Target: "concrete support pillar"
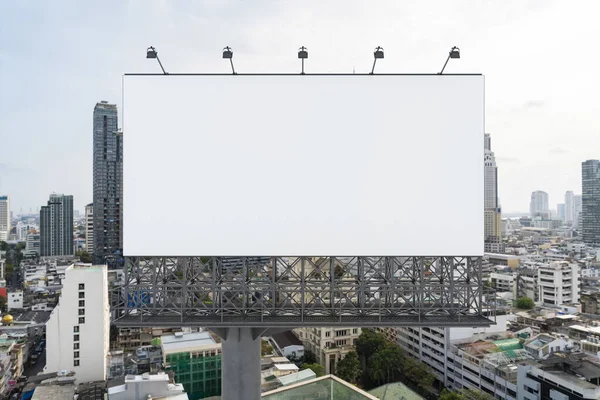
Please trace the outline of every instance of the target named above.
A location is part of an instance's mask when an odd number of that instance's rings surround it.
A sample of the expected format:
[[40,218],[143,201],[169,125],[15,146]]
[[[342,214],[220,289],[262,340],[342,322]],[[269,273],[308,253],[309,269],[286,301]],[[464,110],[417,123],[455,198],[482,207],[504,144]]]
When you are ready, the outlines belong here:
[[261,332],[251,328],[222,328],[213,330],[222,338],[222,392],[221,396],[222,400],[260,400],[261,394]]

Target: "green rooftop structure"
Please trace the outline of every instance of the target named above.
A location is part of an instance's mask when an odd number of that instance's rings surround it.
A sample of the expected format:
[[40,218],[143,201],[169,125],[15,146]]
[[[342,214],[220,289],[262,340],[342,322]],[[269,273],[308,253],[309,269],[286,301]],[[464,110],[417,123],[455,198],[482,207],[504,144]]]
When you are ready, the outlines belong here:
[[512,339],[507,339],[503,340],[493,341],[494,346],[495,345],[502,351],[518,350],[523,348],[521,341],[517,338],[510,338]]
[[200,332],[196,333],[178,333],[160,338],[163,351],[163,357],[167,370],[173,372],[175,382],[182,384],[190,400],[197,400],[212,396],[221,396],[221,344],[215,342],[209,332]]

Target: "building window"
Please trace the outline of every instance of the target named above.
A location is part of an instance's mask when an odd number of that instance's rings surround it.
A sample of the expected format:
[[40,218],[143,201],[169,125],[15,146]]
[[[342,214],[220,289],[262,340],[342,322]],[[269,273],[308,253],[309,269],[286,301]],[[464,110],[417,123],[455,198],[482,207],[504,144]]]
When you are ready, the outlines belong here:
[[330,333],[332,333],[330,331],[326,331],[325,333],[325,337],[330,337]]
[[74,361],[74,366],[78,366],[80,365],[80,361],[77,359],[75,360]]
[[75,359],[79,358],[79,351],[75,351],[74,354],[74,358],[77,358]]
[[357,334],[358,333],[358,329],[356,328],[354,328],[352,332],[353,334]]
[[74,333],[78,333],[79,331],[79,326],[74,326]]
[[85,305],[85,300],[79,300],[79,307],[84,307]]
[[79,286],[79,290],[83,290],[85,289],[85,285],[82,283],[80,283]]
[[79,292],[79,298],[81,299],[85,298],[85,292]]
[[74,343],[74,348],[75,350],[79,350],[79,343]]
[[83,316],[81,315],[85,315],[85,309],[79,309],[78,311],[78,315]]
[[85,317],[79,317],[79,324],[84,324],[85,322]]
[[79,334],[75,334],[74,337],[74,341],[79,341]]

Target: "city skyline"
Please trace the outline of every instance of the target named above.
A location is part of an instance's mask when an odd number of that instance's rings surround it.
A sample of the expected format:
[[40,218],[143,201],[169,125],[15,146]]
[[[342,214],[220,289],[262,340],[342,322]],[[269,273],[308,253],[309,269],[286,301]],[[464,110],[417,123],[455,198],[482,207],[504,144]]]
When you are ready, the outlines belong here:
[[[486,74],[486,131],[493,135],[499,178],[500,205],[506,214],[527,210],[530,192],[540,189],[548,192],[553,204],[561,202],[565,191],[581,192],[580,162],[600,158],[596,107],[588,88],[600,86],[600,78],[594,73],[598,55],[587,47],[581,37],[592,37],[600,31],[593,18],[600,5],[590,2],[565,5],[555,2],[542,2],[459,6],[440,2],[434,7],[413,3],[382,2],[376,9],[357,2],[333,2],[313,8],[303,5],[262,2],[250,4],[241,2],[174,8],[166,2],[137,3],[133,2],[91,5],[73,4],[68,13],[48,5],[9,4],[0,17],[6,37],[17,38],[0,44],[0,84],[4,89],[0,97],[0,133],[2,142],[29,153],[27,158],[15,150],[4,155],[0,167],[0,194],[11,196],[12,210],[38,208],[49,192],[73,193],[78,211],[92,201],[92,126],[88,112],[102,99],[121,107],[121,77],[124,72],[161,72],[156,62],[145,59],[145,48],[155,45],[167,72],[230,72],[230,65],[221,59],[221,49],[228,45],[234,49],[236,70],[240,72],[300,72],[295,52],[300,45],[308,46],[310,58],[306,63],[307,72],[369,72],[374,46],[384,46],[386,58],[377,64],[376,72],[439,72],[450,46],[460,46],[462,58],[449,63],[446,73],[479,72]],[[579,21],[565,29],[554,29],[570,19]],[[111,35],[106,35],[105,20],[111,20]],[[536,20],[535,30],[529,25],[532,18]],[[337,13],[339,20],[330,19]]]

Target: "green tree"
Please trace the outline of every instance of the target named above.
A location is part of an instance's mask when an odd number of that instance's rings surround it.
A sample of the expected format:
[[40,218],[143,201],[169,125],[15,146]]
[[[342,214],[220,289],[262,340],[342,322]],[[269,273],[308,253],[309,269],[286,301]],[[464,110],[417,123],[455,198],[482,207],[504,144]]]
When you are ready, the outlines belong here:
[[360,364],[358,356],[356,352],[350,352],[345,355],[343,359],[339,361],[336,367],[336,375],[340,378],[348,382],[352,383],[356,383],[357,378],[360,376],[361,372]]
[[465,399],[470,400],[494,400],[493,396],[481,391],[472,389],[461,389],[459,392],[463,395]]
[[313,364],[304,363],[301,368],[301,370],[310,369],[315,373],[317,377],[319,377],[325,375],[325,371],[323,366],[320,365],[315,363]]
[[268,354],[272,354],[273,348],[266,340],[262,340],[261,343],[261,355],[264,356]]
[[1,295],[0,296],[0,311],[2,312],[6,312],[7,310],[7,301],[5,297]]
[[429,388],[434,381],[435,377],[431,372],[430,368],[426,364],[422,363],[417,360],[410,357],[404,357],[402,361],[402,365],[401,367],[403,375],[408,379],[416,384],[423,389]]
[[75,254],[80,258],[80,260],[81,262],[86,263],[92,263],[92,256],[86,251],[80,251]]
[[355,345],[357,354],[360,358],[362,368],[365,372],[368,368],[369,359],[377,353],[377,351],[385,347],[387,343],[386,339],[380,334],[368,329],[363,329],[360,336],[356,341]]
[[404,357],[402,351],[399,346],[387,343],[372,356],[369,368],[371,379],[381,385],[382,384],[396,381],[400,376],[400,368],[403,363]]
[[311,350],[305,349],[304,354],[301,358],[302,363],[312,364],[316,364],[317,363],[317,359],[316,356]]
[[3,251],[8,251],[9,247],[7,242],[3,241],[0,241],[0,250]]
[[522,309],[530,309],[534,308],[535,304],[533,300],[531,298],[527,297],[522,297],[517,300],[516,304],[517,308]]
[[447,390],[449,389],[443,389],[439,397],[439,400],[466,400],[465,396],[458,392],[452,391]]

